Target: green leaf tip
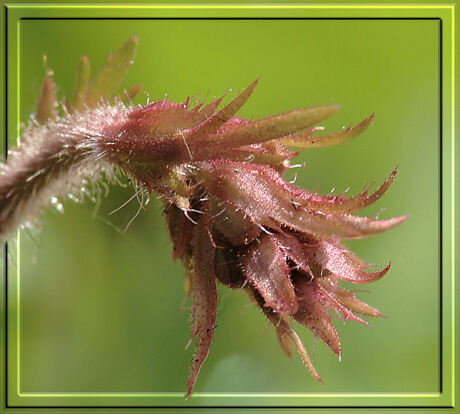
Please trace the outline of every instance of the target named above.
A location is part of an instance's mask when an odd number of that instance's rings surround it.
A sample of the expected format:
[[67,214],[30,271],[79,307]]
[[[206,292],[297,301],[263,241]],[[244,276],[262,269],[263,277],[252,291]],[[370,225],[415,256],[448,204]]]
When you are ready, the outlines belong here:
[[133,61],[138,42],[138,35],[133,35],[117,50],[113,56],[109,55],[109,56],[105,63],[99,71],[89,88],[86,101],[86,105],[91,108],[97,105],[101,99],[106,99],[111,97],[119,86],[122,80],[126,74]]
[[331,146],[341,144],[349,141],[364,132],[367,128],[373,124],[375,113],[366,118],[361,122],[353,127],[351,126],[331,134],[322,136],[311,136],[311,131],[309,131],[305,134],[300,134],[296,136],[286,138],[282,140],[282,143],[286,145],[302,148],[318,148]]

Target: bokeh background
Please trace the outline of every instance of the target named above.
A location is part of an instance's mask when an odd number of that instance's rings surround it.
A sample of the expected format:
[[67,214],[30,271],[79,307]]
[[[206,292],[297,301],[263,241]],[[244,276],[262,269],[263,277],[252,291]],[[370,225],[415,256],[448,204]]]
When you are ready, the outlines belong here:
[[[257,118],[301,107],[323,104],[339,104],[343,107],[333,119],[324,123],[329,132],[359,121],[375,111],[375,125],[352,142],[336,147],[305,151],[297,160],[307,165],[297,171],[297,184],[327,194],[334,187],[338,193],[350,186],[350,194],[356,194],[368,181],[382,182],[396,165],[400,165],[396,181],[384,197],[361,214],[371,215],[384,208],[380,218],[409,214],[411,218],[400,227],[365,240],[350,241],[345,244],[370,263],[385,265],[391,260],[391,271],[381,280],[369,286],[358,296],[381,310],[388,318],[369,321],[374,328],[336,321],[343,345],[342,362],[318,339],[313,360],[325,384],[319,385],[309,374],[296,354],[289,360],[281,351],[274,331],[242,292],[221,288],[214,344],[196,386],[196,392],[435,392],[439,391],[439,71],[439,29],[437,21],[254,20],[46,21],[23,21],[21,25],[20,74],[22,122],[29,121],[45,74],[41,56],[46,55],[61,97],[71,95],[78,58],[88,54],[94,75],[108,52],[114,51],[135,32],[140,40],[136,58],[122,86],[141,82],[151,100],[162,99],[166,92],[171,100],[182,101],[189,95],[216,97],[232,89],[226,101],[261,74],[260,84],[239,115]],[[95,213],[94,203],[77,204],[63,200],[64,214],[50,209],[41,216],[40,229],[22,232],[20,265],[21,273],[21,392],[183,392],[193,350],[183,351],[191,332],[188,311],[179,309],[184,296],[182,266],[172,261],[159,201],[154,197],[125,233],[125,226],[138,209],[135,201],[111,216],[110,212],[132,196],[132,188],[112,188]],[[298,331],[312,354],[313,334],[300,326]],[[147,95],[141,94],[136,103],[146,103]]]

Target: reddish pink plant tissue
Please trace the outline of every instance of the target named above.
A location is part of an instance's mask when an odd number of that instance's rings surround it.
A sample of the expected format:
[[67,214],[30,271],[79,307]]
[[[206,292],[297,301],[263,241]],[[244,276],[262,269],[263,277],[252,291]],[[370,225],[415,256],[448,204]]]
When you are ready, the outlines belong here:
[[390,265],[374,270],[342,245],[341,239],[362,238],[388,230],[405,220],[406,216],[382,220],[351,215],[378,200],[388,189],[396,176],[396,168],[374,193],[367,187],[360,194],[348,198],[341,195],[323,196],[287,183],[283,176],[292,158],[299,154],[288,148],[317,148],[343,143],[363,132],[374,120],[373,114],[357,125],[330,135],[318,136],[316,124],[334,114],[339,107],[329,105],[299,109],[250,122],[235,115],[251,96],[258,82],[254,81],[231,101],[220,109],[222,97],[208,104],[177,103],[164,99],[142,106],[132,106],[129,101],[142,88],[136,84],[114,100],[110,99],[132,61],[137,40],[134,35],[109,59],[93,81],[89,83],[89,59],[85,57],[80,61],[75,89],[71,99],[58,108],[51,74],[47,74],[34,121],[24,132],[20,147],[9,154],[8,161],[2,167],[0,179],[0,234],[4,236],[35,217],[53,199],[92,186],[123,173],[128,174],[137,184],[137,194],[142,193],[147,197],[154,193],[163,199],[166,220],[173,246],[173,257],[183,261],[192,301],[192,339],[197,343],[187,384],[187,396],[191,395],[201,367],[208,355],[216,323],[217,283],[246,291],[275,328],[284,351],[289,355],[293,344],[313,376],[321,381],[302,342],[290,323],[294,319],[324,341],[335,354],[341,355],[340,339],[332,320],[331,314],[366,324],[358,315],[382,316],[380,312],[357,298],[354,292],[339,287],[340,279],[360,285],[375,282],[388,272]]

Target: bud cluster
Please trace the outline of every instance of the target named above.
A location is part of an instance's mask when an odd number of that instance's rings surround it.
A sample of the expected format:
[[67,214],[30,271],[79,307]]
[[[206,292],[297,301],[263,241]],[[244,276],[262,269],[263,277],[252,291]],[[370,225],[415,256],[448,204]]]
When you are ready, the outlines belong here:
[[192,393],[198,374],[209,352],[216,323],[217,281],[231,288],[244,290],[274,326],[283,349],[290,356],[292,343],[313,376],[321,381],[305,348],[291,324],[293,319],[322,339],[340,358],[341,344],[329,311],[341,318],[368,324],[358,315],[382,316],[380,312],[357,298],[355,293],[339,286],[340,279],[360,285],[370,283],[382,277],[391,267],[371,268],[342,244],[341,239],[363,238],[389,229],[401,223],[407,217],[379,220],[351,215],[381,198],[395,178],[396,168],[374,193],[368,187],[355,196],[334,195],[324,196],[298,187],[284,180],[283,175],[297,153],[289,148],[317,148],[343,143],[363,132],[373,121],[373,114],[357,125],[330,135],[318,136],[316,124],[334,114],[339,107],[329,105],[299,109],[253,121],[236,117],[237,113],[255,90],[257,79],[220,110],[222,97],[208,104],[175,103],[165,99],[142,106],[129,105],[130,100],[141,87],[136,85],[114,100],[109,100],[132,60],[137,40],[134,36],[113,56],[89,84],[89,60],[85,57],[81,59],[73,99],[65,102],[63,113],[59,116],[51,76],[47,75],[34,122],[24,134],[22,145],[10,155],[0,174],[0,235],[4,236],[32,218],[54,198],[79,189],[85,183],[98,181],[116,171],[123,171],[133,178],[148,195],[154,193],[163,200],[166,221],[173,245],[173,257],[183,262],[189,282],[189,293],[192,297],[192,340],[196,339],[196,348],[188,380],[187,395]]

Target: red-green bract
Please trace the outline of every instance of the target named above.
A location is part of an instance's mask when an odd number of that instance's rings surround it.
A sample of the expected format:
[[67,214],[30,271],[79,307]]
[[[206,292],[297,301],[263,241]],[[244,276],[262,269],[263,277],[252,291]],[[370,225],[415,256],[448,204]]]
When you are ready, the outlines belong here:
[[300,109],[254,121],[238,118],[236,114],[249,98],[257,85],[256,80],[220,110],[222,98],[207,104],[176,103],[165,99],[142,106],[128,104],[141,87],[136,85],[114,100],[110,100],[133,59],[137,38],[133,37],[126,42],[114,56],[110,56],[93,81],[89,82],[89,60],[84,56],[79,65],[74,93],[59,112],[51,75],[47,75],[34,121],[23,134],[21,146],[10,155],[0,175],[0,232],[3,236],[32,218],[53,199],[93,187],[121,172],[127,173],[137,184],[137,193],[156,194],[163,199],[166,220],[173,245],[173,257],[183,261],[192,301],[192,339],[197,342],[187,386],[187,396],[191,395],[201,367],[208,355],[216,323],[217,281],[231,288],[245,290],[275,328],[284,351],[290,356],[293,343],[314,378],[321,381],[304,346],[291,325],[291,319],[303,324],[340,356],[341,344],[329,310],[334,315],[366,324],[358,315],[381,316],[379,311],[356,298],[354,292],[339,287],[339,279],[358,284],[366,284],[381,278],[391,267],[372,268],[343,246],[341,239],[362,238],[387,230],[401,223],[406,217],[379,220],[350,215],[379,199],[387,190],[395,178],[396,168],[374,193],[367,188],[353,198],[340,195],[323,196],[287,183],[282,176],[296,155],[289,147],[316,148],[343,143],[363,132],[373,121],[373,114],[357,125],[330,135],[318,136],[316,124],[334,114],[339,107],[329,105]]

